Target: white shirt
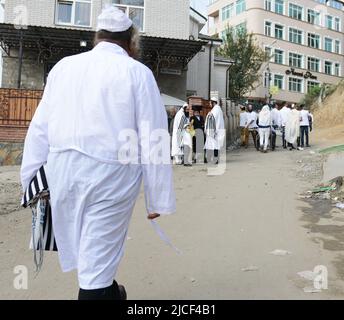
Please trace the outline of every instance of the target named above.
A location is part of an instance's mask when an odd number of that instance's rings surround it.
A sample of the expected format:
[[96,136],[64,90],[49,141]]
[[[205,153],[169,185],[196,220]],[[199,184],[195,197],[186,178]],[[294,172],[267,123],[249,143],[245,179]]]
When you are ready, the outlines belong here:
[[280,111],[281,119],[281,123],[283,127],[285,127],[287,122],[288,122],[288,118],[290,114],[291,111],[292,110],[286,107],[283,107]]
[[280,127],[282,123],[281,114],[279,110],[275,108],[273,108],[271,112],[272,112],[272,122],[274,126],[276,126]]
[[[148,137],[154,130],[168,134],[166,113],[157,84],[151,70],[139,62],[129,57],[125,50],[117,45],[106,42],[101,42],[91,51],[62,59],[50,72],[43,97],[30,125],[25,143],[21,173],[22,184],[24,189],[40,167],[46,162],[49,152],[59,153],[70,150],[78,151],[100,162],[118,164],[119,156],[128,141],[128,137],[133,135],[137,138],[132,146],[138,150],[138,156],[132,154],[141,164],[149,212],[156,212],[162,214],[167,214],[175,211],[175,201],[173,187],[173,175],[170,163],[154,164],[150,161],[151,153],[141,151],[145,148],[152,150],[159,144],[160,138],[145,140],[145,134],[148,130]],[[169,144],[167,144],[167,157],[170,158]],[[114,176],[113,184],[117,182]],[[131,183],[129,176],[127,183]]]
[[250,112],[252,113],[248,112],[247,115],[247,124],[248,124],[252,121],[254,122],[247,127],[250,129],[258,128],[257,122],[258,116],[258,114],[254,111]]
[[309,120],[310,114],[308,110],[301,110],[300,115],[301,115],[301,119],[300,126],[309,126],[310,124]]
[[241,112],[240,115],[240,127],[242,128],[246,127],[247,123],[247,112]]

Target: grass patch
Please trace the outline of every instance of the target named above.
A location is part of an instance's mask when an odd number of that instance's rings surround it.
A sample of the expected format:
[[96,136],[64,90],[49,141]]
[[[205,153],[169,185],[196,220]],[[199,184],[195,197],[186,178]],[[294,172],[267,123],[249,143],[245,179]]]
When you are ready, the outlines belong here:
[[322,153],[320,154],[325,154],[337,152],[344,152],[344,145],[337,145],[339,146],[335,146],[328,148],[324,149],[318,152]]

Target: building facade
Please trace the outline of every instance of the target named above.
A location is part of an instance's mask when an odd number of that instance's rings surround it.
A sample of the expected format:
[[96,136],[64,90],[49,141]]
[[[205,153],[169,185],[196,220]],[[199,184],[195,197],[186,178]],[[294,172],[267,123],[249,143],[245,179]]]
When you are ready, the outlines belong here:
[[[0,0],[0,23],[3,23],[5,18],[5,4],[4,0]],[[2,84],[2,76],[1,78],[2,72],[2,67],[3,63],[2,56],[2,51],[0,48],[0,88]]]
[[91,49],[98,16],[105,5],[115,5],[128,14],[140,31],[142,44],[142,61],[152,69],[157,79],[161,92],[182,99],[186,99],[187,81],[187,67],[189,62],[202,48],[203,42],[198,39],[198,35],[193,35],[190,26],[190,7],[189,0],[54,0],[6,0],[5,7],[4,23],[0,26],[0,42],[4,54],[3,61],[2,86],[8,88],[43,89],[48,73],[56,62],[65,56],[89,50]]
[[261,79],[254,90],[248,95],[248,99],[263,101],[270,96],[274,100],[298,103],[311,88],[323,84],[336,84],[344,77],[344,1],[309,0],[210,0],[208,11],[210,21],[209,26],[209,34],[224,38],[227,27],[237,28],[244,27],[249,32],[254,34],[257,42],[271,57],[270,61],[264,64],[261,69]]

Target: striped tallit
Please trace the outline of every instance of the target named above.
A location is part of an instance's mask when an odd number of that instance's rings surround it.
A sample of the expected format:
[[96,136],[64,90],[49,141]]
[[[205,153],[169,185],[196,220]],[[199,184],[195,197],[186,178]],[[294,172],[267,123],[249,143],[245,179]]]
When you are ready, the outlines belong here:
[[179,125],[177,133],[177,139],[179,148],[182,148],[183,146],[183,133],[185,125],[187,124],[189,120],[188,119],[185,115],[183,115],[179,124]]
[[216,125],[216,121],[214,115],[211,113],[209,113],[206,120],[205,128],[205,132],[207,136],[214,138],[216,137],[216,129],[217,131]]
[[36,270],[39,271],[43,263],[43,251],[57,251],[56,243],[53,229],[51,209],[49,197],[49,189],[45,173],[44,166],[42,166],[39,170],[36,175],[31,181],[24,194],[22,200],[22,206],[26,208],[30,207],[32,211],[32,237],[30,243],[30,249],[34,249],[34,261],[36,266]]

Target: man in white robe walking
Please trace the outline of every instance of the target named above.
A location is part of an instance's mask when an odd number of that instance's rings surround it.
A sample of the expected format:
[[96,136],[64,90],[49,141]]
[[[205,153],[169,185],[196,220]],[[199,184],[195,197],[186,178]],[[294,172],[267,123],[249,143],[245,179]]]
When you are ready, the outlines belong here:
[[[43,163],[47,163],[46,170],[50,193],[54,229],[62,270],[66,272],[77,270],[80,289],[79,300],[109,300],[126,298],[114,279],[121,259],[131,216],[143,180],[149,220],[175,212],[175,199],[171,166],[166,114],[157,84],[151,71],[132,57],[137,57],[137,31],[132,22],[122,11],[112,6],[105,9],[99,17],[94,49],[89,52],[65,58],[56,65],[50,73],[42,100],[33,118],[26,138],[21,173],[22,184],[24,190]],[[163,162],[152,150],[159,152],[159,135],[166,139]]]

